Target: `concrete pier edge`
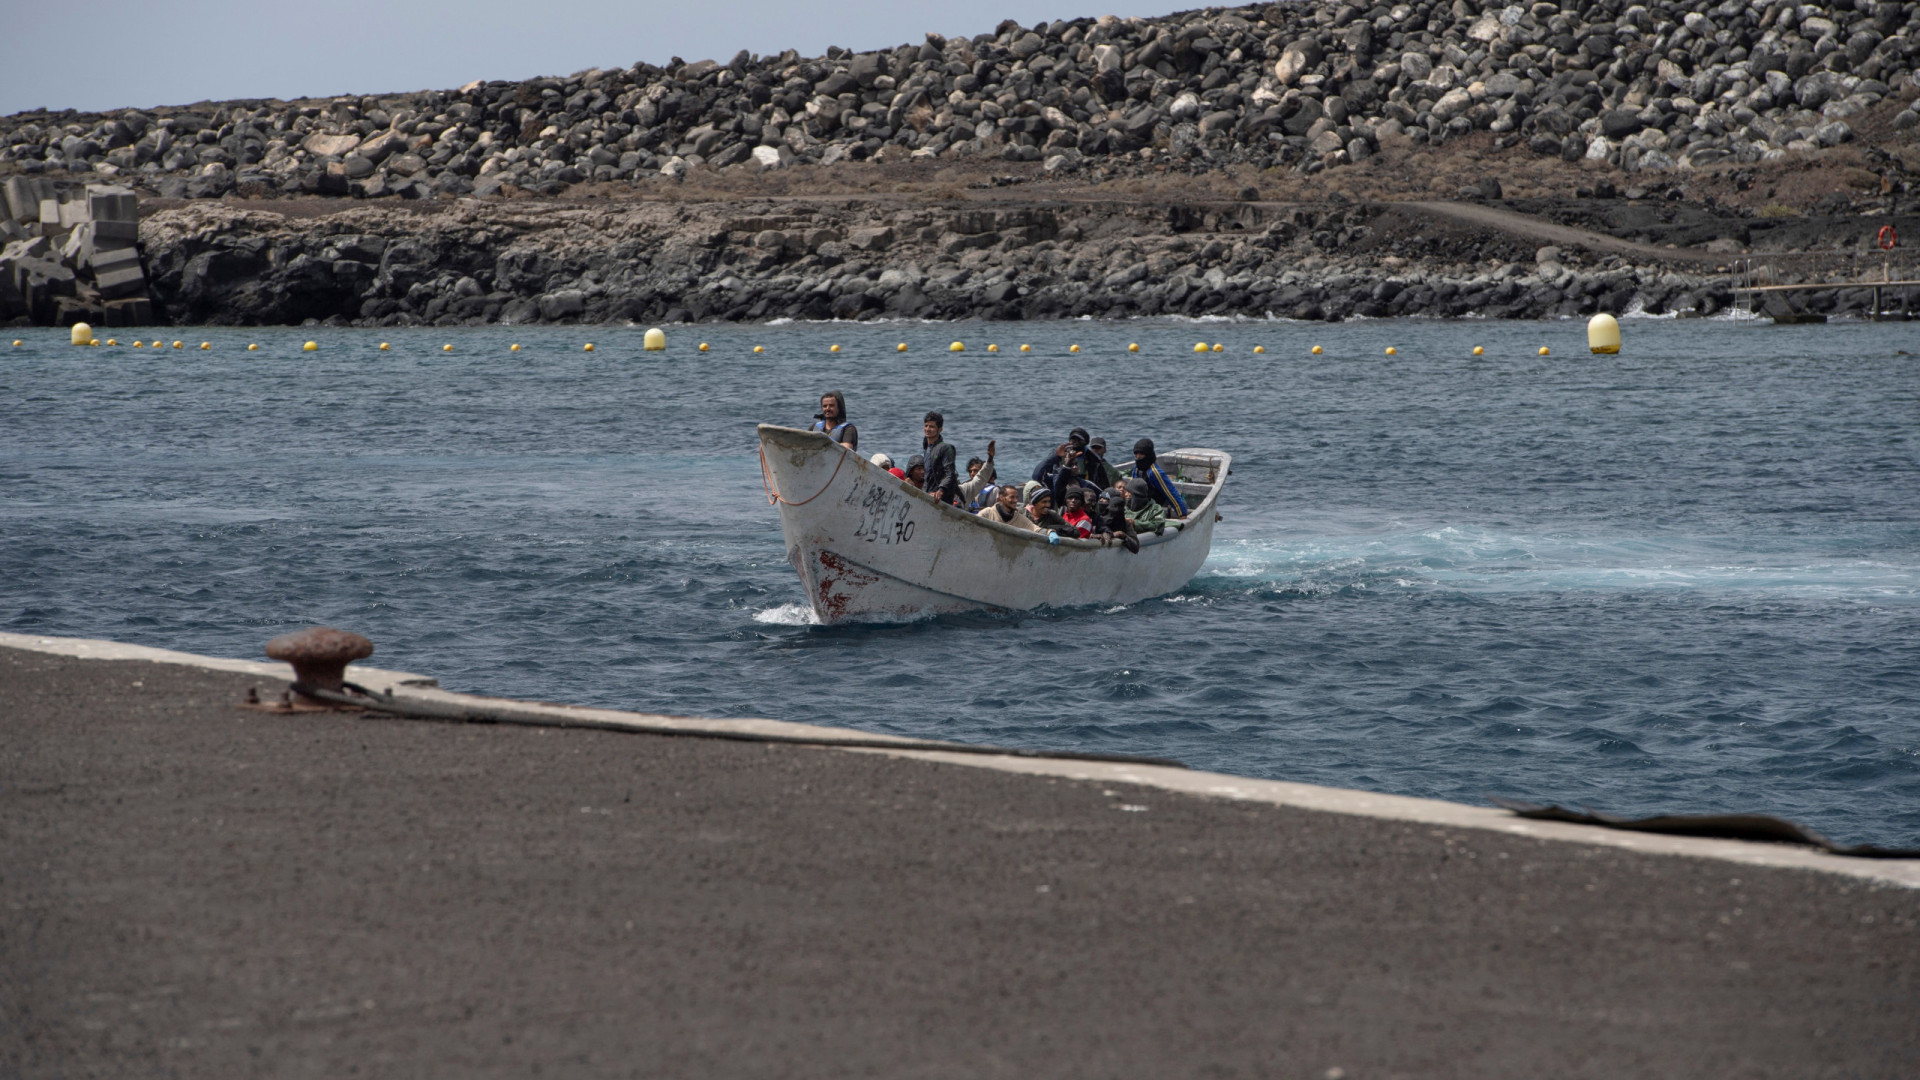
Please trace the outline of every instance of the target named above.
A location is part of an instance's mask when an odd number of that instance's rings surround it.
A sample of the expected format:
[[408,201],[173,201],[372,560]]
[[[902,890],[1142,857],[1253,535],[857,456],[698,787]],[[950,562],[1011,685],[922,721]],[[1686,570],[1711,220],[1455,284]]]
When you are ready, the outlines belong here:
[[[1920,860],[1846,857],[1789,845],[1630,832],[1519,818],[1503,810],[1435,800],[1147,765],[849,746],[841,751],[910,758],[1036,776],[1142,785],[1172,792],[1354,816],[1486,831],[1521,837],[1624,849],[1638,853],[1707,859],[1743,865],[1815,871],[1920,890]],[[429,676],[356,665],[348,677],[370,688],[421,701],[507,706],[521,713],[615,725],[799,737],[816,740],[828,748],[836,739],[885,740],[888,736],[854,730],[761,719],[702,719],[494,698],[445,691]],[[0,647],[81,659],[154,662],[286,680],[291,674],[285,664],[214,657],[105,640],[0,632]]]

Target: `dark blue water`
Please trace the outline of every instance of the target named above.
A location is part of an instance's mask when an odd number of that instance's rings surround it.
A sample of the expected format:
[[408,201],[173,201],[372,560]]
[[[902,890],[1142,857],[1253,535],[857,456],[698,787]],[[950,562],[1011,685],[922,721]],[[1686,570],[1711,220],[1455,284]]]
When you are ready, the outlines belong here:
[[[315,331],[193,331],[214,350],[73,349],[45,330],[0,353],[0,627],[253,657],[270,635],[315,622],[350,627],[376,639],[380,664],[433,673],[454,689],[680,713],[771,717],[966,740],[1153,753],[1228,772],[1476,802],[1487,792],[1630,812],[1748,810],[1785,814],[1847,841],[1920,844],[1920,365],[1920,332],[1898,324],[1786,328],[1629,319],[1624,356],[1589,357],[1580,323],[1145,323],[786,325],[678,331],[667,355],[639,352],[639,329],[399,331]],[[821,388],[847,392],[867,451],[911,452],[924,409],[942,408],[964,455],[997,437],[1005,462],[1024,471],[1077,424],[1124,446],[1148,432],[1164,446],[1214,445],[1237,455],[1212,560],[1179,594],[1123,608],[830,628],[810,626],[755,464],[755,421],[805,422]],[[1198,338],[1228,349],[1196,356]]]

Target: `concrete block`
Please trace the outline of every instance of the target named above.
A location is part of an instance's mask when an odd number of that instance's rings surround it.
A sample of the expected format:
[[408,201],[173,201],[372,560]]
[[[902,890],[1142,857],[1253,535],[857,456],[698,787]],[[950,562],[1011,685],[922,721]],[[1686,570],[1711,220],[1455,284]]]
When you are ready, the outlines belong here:
[[137,199],[134,193],[129,189],[115,185],[89,185],[86,190],[86,203],[89,220],[138,223]]
[[0,261],[0,318],[10,319],[19,315],[29,313],[27,302],[14,279],[10,264]]
[[67,237],[60,248],[60,260],[70,267],[79,268],[87,265],[94,247],[91,223],[83,223],[75,228]]
[[42,195],[38,202],[39,208],[35,219],[44,225],[49,224],[57,226],[60,220],[60,205],[56,196]]
[[76,288],[76,276],[72,270],[54,261],[29,257],[12,260],[16,282],[25,293],[43,284],[54,295],[72,295]]
[[130,245],[138,241],[138,223],[134,221],[104,220],[96,218],[91,224],[96,246],[119,246]]
[[147,287],[143,272],[137,262],[105,271],[96,270],[95,283],[100,295],[106,299],[121,299],[145,294]]
[[[84,199],[76,198],[58,202],[58,218],[61,228],[70,229],[88,220],[88,208]],[[46,219],[43,214],[43,224]]]
[[74,297],[65,297],[43,307],[45,317],[41,320],[57,326],[71,326],[76,323],[83,322],[95,327],[107,326],[105,310],[102,306],[86,298]]
[[4,249],[0,249],[0,260],[10,260],[20,258],[45,258],[52,250],[52,243],[44,237],[34,237],[8,243]]
[[4,195],[10,217],[22,222],[39,221],[39,196],[27,177],[14,176],[7,179],[4,189]]
[[134,327],[152,325],[154,321],[151,300],[144,296],[134,298],[108,301],[104,304],[103,322],[106,326],[114,328]]
[[130,266],[138,267],[140,263],[136,248],[122,246],[98,248],[89,251],[86,264],[96,276]]

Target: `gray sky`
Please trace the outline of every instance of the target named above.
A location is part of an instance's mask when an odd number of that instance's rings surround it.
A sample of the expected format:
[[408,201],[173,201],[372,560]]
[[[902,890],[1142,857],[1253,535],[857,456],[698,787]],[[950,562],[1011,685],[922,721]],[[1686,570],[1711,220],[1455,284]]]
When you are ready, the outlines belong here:
[[854,0],[804,5],[757,0],[621,3],[610,0],[471,0],[465,3],[338,0],[296,5],[264,0],[100,0],[80,7],[43,0],[8,0],[5,59],[0,62],[0,116],[39,106],[96,110],[248,97],[329,96],[457,87],[476,78],[515,79],[681,58],[727,60],[741,48],[770,55],[791,47],[815,56],[831,45],[865,50],[921,41],[929,30],[951,35],[987,33],[1003,18],[1034,22],[1102,14],[1155,15],[1194,4],[1110,6],[1115,0],[1026,0],[993,4],[941,4],[923,0]]

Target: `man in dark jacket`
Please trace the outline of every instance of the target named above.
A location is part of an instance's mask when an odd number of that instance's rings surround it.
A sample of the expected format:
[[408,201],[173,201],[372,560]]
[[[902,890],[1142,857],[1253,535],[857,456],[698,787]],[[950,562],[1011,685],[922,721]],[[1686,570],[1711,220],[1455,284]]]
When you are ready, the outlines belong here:
[[944,418],[940,412],[929,411],[923,421],[923,453],[926,461],[924,489],[941,501],[951,503],[957,502],[961,481],[958,475],[955,447],[943,438]]
[[1125,478],[1120,469],[1114,467],[1106,461],[1107,443],[1103,437],[1096,437],[1089,442],[1086,456],[1084,473],[1087,479],[1103,489],[1109,488],[1122,482]]
[[1174,484],[1158,466],[1154,445],[1151,439],[1141,438],[1133,449],[1135,464],[1130,476],[1146,482],[1148,496],[1163,507],[1169,517],[1182,518],[1188,514],[1188,508]]
[[1052,493],[1054,505],[1058,507],[1064,506],[1067,489],[1078,487],[1085,491],[1089,501],[1097,497],[1102,488],[1098,482],[1088,482],[1091,476],[1090,467],[1099,464],[1088,449],[1089,439],[1085,430],[1076,428],[1070,434],[1068,442],[1057,447],[1054,453],[1037,465],[1032,474],[1032,479],[1042,484]]

